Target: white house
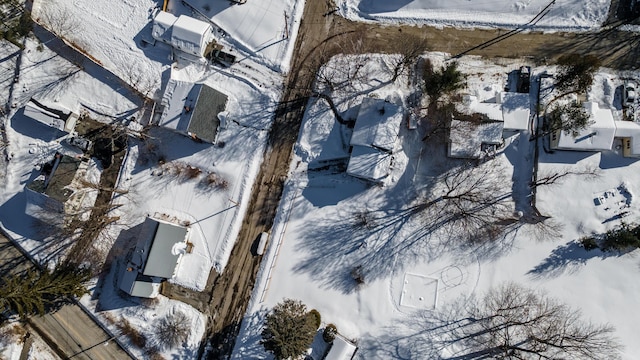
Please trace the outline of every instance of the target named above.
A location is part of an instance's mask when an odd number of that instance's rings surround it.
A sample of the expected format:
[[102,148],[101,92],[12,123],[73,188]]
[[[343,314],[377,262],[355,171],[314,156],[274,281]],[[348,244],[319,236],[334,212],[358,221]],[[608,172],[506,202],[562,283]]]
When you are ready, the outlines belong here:
[[628,157],[640,158],[640,124],[632,121],[615,121],[611,110],[607,109],[601,109],[596,102],[584,102],[583,106],[589,114],[593,123],[587,128],[581,131],[575,136],[560,130],[551,134],[551,148],[557,150],[594,151],[612,150],[615,143],[615,139],[620,139],[622,146],[622,156]]
[[370,181],[380,182],[390,174],[393,150],[394,151],[403,117],[402,107],[381,99],[365,98],[362,102],[355,123],[350,143],[352,150],[347,168],[347,174]]
[[174,49],[182,52],[200,57],[204,57],[207,46],[213,39],[213,32],[211,24],[182,14],[178,17],[163,11],[159,11],[154,18],[152,33],[153,38],[171,45]]
[[24,116],[28,117],[41,123],[64,132],[69,133],[73,131],[79,116],[70,110],[64,107],[59,105],[45,104],[35,100],[36,99],[32,99],[24,106]]
[[153,298],[158,295],[161,281],[173,278],[183,255],[187,252],[188,244],[189,228],[147,217],[144,222],[138,238],[138,243],[133,252],[129,255],[127,264],[119,279],[119,288],[133,296]]
[[570,133],[559,130],[551,134],[551,149],[585,151],[592,151],[611,150],[616,135],[616,123],[613,118],[611,110],[607,109],[601,109],[596,102],[584,102],[583,106],[593,122],[589,127],[578,132],[576,136]]

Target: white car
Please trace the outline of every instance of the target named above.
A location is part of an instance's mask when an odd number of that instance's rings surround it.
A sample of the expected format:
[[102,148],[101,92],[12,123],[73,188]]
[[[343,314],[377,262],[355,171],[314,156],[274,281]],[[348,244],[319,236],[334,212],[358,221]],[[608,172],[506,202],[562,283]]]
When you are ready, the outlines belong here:
[[635,103],[636,97],[636,86],[635,82],[629,81],[625,81],[623,92],[623,107],[627,107],[631,106]]

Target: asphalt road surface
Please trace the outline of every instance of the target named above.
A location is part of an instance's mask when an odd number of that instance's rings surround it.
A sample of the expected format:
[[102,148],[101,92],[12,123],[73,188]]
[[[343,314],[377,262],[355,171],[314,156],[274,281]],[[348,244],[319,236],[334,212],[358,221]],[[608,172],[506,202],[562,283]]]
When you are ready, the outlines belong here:
[[[132,359],[111,337],[108,333],[95,323],[93,319],[78,306],[70,304],[64,306],[54,313],[41,316],[33,316],[28,319],[29,323],[57,354],[63,358],[78,359],[113,360],[126,359]],[[35,267],[3,234],[0,234],[0,277],[13,275]]]

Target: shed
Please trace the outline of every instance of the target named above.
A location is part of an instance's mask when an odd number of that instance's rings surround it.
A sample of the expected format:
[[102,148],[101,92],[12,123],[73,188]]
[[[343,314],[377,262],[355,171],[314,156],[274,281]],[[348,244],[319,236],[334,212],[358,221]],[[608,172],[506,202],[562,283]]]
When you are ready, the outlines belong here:
[[176,49],[198,56],[204,56],[207,45],[212,39],[212,28],[209,23],[192,18],[185,15],[180,15],[173,25],[173,28],[171,32],[171,45]]
[[590,119],[594,122],[589,127],[578,132],[576,136],[570,133],[559,130],[551,134],[551,149],[585,151],[594,151],[609,150],[612,148],[613,142],[616,132],[616,127],[611,110],[607,109],[601,109],[596,102],[584,102],[583,105],[586,111],[590,114]]
[[36,99],[32,99],[24,106],[24,115],[43,124],[64,132],[69,133],[73,131],[77,122],[78,116],[72,112],[72,111],[61,106],[54,106],[49,104],[45,104],[35,100]]

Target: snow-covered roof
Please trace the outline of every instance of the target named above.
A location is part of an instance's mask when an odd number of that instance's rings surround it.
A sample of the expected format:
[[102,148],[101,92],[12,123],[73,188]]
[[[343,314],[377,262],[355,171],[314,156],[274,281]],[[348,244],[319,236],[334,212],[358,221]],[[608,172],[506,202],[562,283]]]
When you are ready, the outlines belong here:
[[209,142],[214,142],[219,124],[218,114],[224,111],[228,99],[226,95],[204,84],[197,84],[171,79],[168,83],[162,101],[164,109],[158,125],[190,135],[194,135],[203,140]]
[[461,158],[480,158],[482,155],[482,144],[499,144],[502,142],[503,122],[499,121],[481,122],[452,119],[449,131],[449,146],[448,153],[450,157]]
[[615,121],[615,137],[629,139],[629,148],[625,147],[624,152],[625,150],[624,156],[640,156],[640,124],[630,121]]
[[339,335],[335,337],[330,349],[325,358],[325,360],[351,360],[355,354],[357,348],[354,344]]
[[207,43],[211,37],[211,30],[212,28],[210,24],[184,15],[180,15],[173,25],[173,28],[171,32],[171,43],[173,47],[179,50],[199,56],[203,56]]
[[552,147],[559,149],[591,151],[607,150],[611,149],[616,132],[616,128],[611,110],[607,109],[601,109],[596,102],[586,102],[582,105],[590,115],[590,119],[594,122],[591,126],[578,132],[577,136],[574,137],[573,134],[560,131],[557,138],[557,143],[552,142]]
[[504,121],[503,129],[508,130],[529,130],[530,103],[529,94],[510,92],[500,92],[496,93],[495,102],[480,102],[475,95],[467,95],[463,98],[463,102],[466,106],[463,112],[472,114],[477,113],[485,115],[487,120],[492,121]]
[[387,153],[371,147],[355,145],[353,148],[347,169],[347,174],[367,180],[378,182],[382,181],[390,173],[391,159],[391,155]]
[[384,151],[392,152],[398,135],[403,116],[402,107],[383,100],[367,97],[362,101],[355,124],[351,140],[350,145],[371,146],[378,148]]
[[186,241],[187,232],[187,228],[172,224],[161,222],[151,219],[151,226],[155,227],[151,244],[142,274],[148,276],[154,276],[168,279],[173,277],[182,253],[181,251],[176,251],[178,245]]
[[77,117],[69,110],[61,106],[54,107],[48,104],[46,105],[35,100],[31,99],[24,107],[24,115],[41,123],[67,133],[74,130]]
[[483,102],[473,101],[470,105],[470,109],[472,113],[479,113],[485,115],[487,118],[487,120],[494,121],[503,121],[503,116],[501,106],[502,105],[497,103]]
[[530,101],[529,94],[510,92],[504,92],[500,94],[502,110],[502,119],[504,122],[504,130],[529,130],[530,106]]
[[154,18],[152,30],[152,35],[154,39],[168,43],[171,43],[171,38],[172,28],[174,24],[178,18],[172,14],[164,11],[159,11]]

